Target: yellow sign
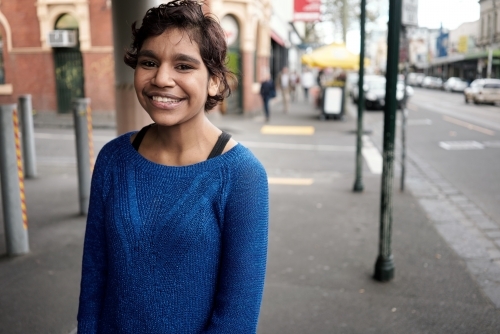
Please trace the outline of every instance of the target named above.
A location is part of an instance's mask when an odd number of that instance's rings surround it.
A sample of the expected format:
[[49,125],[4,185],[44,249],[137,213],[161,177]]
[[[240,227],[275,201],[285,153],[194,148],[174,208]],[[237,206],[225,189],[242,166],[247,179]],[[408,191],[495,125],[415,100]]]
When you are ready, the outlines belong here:
[[460,36],[458,43],[457,50],[460,53],[467,53],[468,49],[468,36]]

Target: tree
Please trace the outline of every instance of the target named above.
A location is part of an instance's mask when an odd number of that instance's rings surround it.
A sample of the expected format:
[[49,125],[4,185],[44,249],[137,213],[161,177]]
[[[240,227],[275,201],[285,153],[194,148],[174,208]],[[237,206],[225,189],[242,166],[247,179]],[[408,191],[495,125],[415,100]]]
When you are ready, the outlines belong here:
[[[336,30],[341,32],[342,40],[345,44],[347,37],[347,32],[355,28],[359,28],[360,4],[361,0],[324,0],[324,8],[322,16],[322,20],[332,22]],[[380,14],[381,0],[366,0],[366,16],[367,24],[371,22],[375,22],[378,18]]]

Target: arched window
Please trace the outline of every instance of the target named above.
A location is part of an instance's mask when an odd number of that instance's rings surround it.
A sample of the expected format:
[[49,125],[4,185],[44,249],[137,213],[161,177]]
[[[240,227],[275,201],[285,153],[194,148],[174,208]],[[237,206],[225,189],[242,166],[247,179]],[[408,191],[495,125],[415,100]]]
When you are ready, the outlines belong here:
[[55,29],[65,30],[69,30],[78,29],[78,22],[72,15],[66,14],[64,14],[60,16],[56,22],[55,27]]

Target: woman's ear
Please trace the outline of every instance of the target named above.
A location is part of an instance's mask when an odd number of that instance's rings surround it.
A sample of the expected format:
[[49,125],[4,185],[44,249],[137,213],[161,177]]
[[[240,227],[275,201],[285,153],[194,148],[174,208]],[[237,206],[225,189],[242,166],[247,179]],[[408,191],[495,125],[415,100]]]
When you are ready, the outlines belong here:
[[212,96],[216,96],[219,91],[220,81],[220,79],[216,76],[211,76],[208,83],[208,95],[214,97]]

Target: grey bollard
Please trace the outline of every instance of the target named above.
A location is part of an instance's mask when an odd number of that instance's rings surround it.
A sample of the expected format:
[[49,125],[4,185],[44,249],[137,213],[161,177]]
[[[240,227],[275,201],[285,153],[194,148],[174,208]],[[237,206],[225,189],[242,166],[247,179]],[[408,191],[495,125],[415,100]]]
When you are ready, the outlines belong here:
[[78,176],[79,192],[80,214],[85,215],[88,213],[88,209],[90,193],[91,173],[91,155],[92,147],[90,130],[91,128],[91,124],[89,124],[90,100],[89,98],[79,98],[73,100],[73,107],[74,123],[76,144],[77,164]]
[[37,177],[36,159],[35,146],[34,132],[32,108],[32,102],[30,93],[25,95],[21,95],[18,100],[19,110],[21,120],[22,142],[23,151],[24,173],[26,179]]
[[5,105],[0,105],[0,173],[2,201],[5,229],[7,252],[8,255],[21,255],[29,252],[29,247],[27,227],[27,219],[24,192],[24,187],[22,170],[19,134],[17,113],[15,104],[9,104]]

